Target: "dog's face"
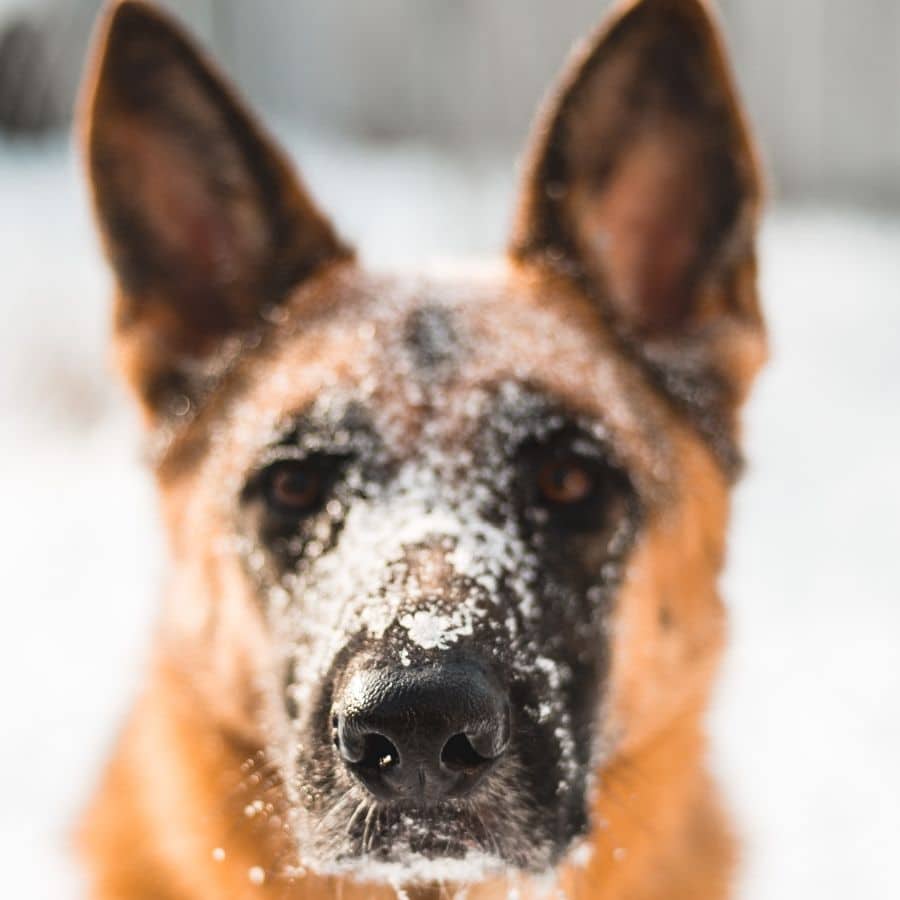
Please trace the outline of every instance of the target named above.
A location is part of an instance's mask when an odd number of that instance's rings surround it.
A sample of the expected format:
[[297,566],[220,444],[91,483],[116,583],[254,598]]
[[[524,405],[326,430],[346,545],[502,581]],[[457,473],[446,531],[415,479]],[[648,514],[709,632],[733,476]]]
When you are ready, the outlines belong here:
[[277,802],[265,794],[305,865],[373,877],[444,877],[502,868],[546,870],[587,830],[606,759],[660,729],[701,697],[720,641],[721,617],[714,582],[721,560],[727,486],[736,465],[734,416],[762,352],[753,280],[753,228],[758,194],[752,157],[712,24],[696,0],[646,0],[623,13],[576,64],[538,131],[508,261],[495,266],[402,277],[368,275],[353,259],[269,142],[193,48],[160,16],[140,3],[120,3],[109,19],[90,93],[88,150],[100,221],[120,284],[117,324],[120,353],[159,443],[159,476],[175,565],[164,630],[164,655],[188,669],[201,706],[224,733],[265,749],[276,777]]

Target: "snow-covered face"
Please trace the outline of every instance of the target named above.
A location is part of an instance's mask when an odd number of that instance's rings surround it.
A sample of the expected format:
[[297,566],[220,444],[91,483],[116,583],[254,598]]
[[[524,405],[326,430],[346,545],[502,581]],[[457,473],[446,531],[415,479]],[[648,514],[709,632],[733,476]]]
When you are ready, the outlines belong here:
[[[617,445],[614,427],[636,427],[625,402],[590,409],[603,386],[617,396],[618,363],[597,354],[596,337],[565,326],[552,311],[523,308],[500,348],[491,332],[508,328],[485,303],[469,303],[451,290],[420,286],[390,303],[380,297],[377,317],[360,321],[358,308],[336,318],[316,340],[320,347],[361,335],[350,367],[267,430],[253,420],[260,415],[252,386],[230,414],[244,436],[266,433],[241,481],[236,542],[271,642],[271,677],[267,690],[268,741],[290,801],[289,819],[303,864],[319,871],[350,870],[361,877],[399,878],[395,868],[425,877],[453,877],[455,861],[463,860],[467,878],[498,869],[546,870],[589,825],[590,776],[603,757],[602,712],[608,664],[608,616],[640,518],[638,493]],[[484,686],[497,723],[494,733],[452,721],[457,711],[442,689],[448,671],[465,696],[469,683]],[[353,735],[350,709],[373,678],[376,691],[415,688],[394,703],[394,721],[381,721]],[[292,372],[297,350],[287,350],[267,369],[268,394],[303,380],[301,372],[281,379],[271,372]],[[572,366],[557,388],[548,361],[567,358]],[[420,766],[419,744],[432,738],[439,742]],[[584,395],[581,411],[564,394],[574,387]],[[412,782],[398,773],[403,765],[418,767]],[[398,736],[397,719],[412,724]]]
[[[286,856],[310,868],[389,880],[477,878],[494,869],[542,870],[553,866],[591,819],[616,829],[601,788],[591,800],[590,773],[615,774],[615,762],[702,704],[724,631],[716,580],[723,556],[729,480],[738,472],[737,410],[764,355],[764,332],[755,290],[754,230],[760,195],[753,152],[715,29],[702,3],[631,3],[578,54],[535,130],[506,258],[493,273],[383,279],[366,272],[233,92],[173,24],[148,4],[114,4],[101,40],[86,103],[88,160],[98,217],[119,288],[115,319],[117,355],[161,446],[158,471],[174,560],[160,654],[195,702],[197,719],[232,756],[248,753],[249,816],[289,842]],[[233,824],[224,789],[217,813]]]

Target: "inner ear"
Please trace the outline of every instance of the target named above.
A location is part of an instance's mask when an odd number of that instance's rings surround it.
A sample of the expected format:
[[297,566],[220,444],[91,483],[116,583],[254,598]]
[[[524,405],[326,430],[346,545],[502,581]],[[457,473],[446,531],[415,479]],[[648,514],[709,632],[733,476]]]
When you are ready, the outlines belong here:
[[719,274],[737,253],[752,251],[752,232],[759,193],[753,155],[714,25],[700,0],[646,0],[633,5],[604,31],[570,73],[539,134],[526,182],[512,250],[520,259],[559,260],[599,297],[624,331],[645,335],[668,334],[693,324],[705,282]]
[[[604,283],[606,295],[615,306],[617,317],[637,333],[670,332],[689,318],[700,279],[713,260],[717,237],[733,225],[739,212],[739,194],[732,172],[721,156],[683,123],[671,119],[635,137],[610,176],[577,178],[567,195],[565,215],[573,224],[572,235],[573,249],[593,280]],[[718,182],[711,191],[697,187],[708,180]]]
[[109,248],[121,288],[145,324],[154,319],[158,339],[166,340],[174,349],[200,356],[208,342],[249,322],[255,302],[254,291],[270,297],[277,288],[265,283],[274,276],[264,268],[272,246],[271,220],[239,152],[225,134],[214,111],[199,106],[190,131],[177,139],[160,132],[155,123],[126,115],[98,132],[92,166],[98,191],[98,203],[107,232]]

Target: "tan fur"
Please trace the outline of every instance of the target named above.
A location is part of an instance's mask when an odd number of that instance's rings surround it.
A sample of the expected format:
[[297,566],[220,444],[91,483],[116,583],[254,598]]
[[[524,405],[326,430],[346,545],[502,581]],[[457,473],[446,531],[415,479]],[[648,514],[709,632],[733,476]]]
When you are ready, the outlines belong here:
[[[173,572],[145,692],[136,705],[79,834],[96,900],[204,900],[208,898],[394,898],[395,890],[289,871],[294,852],[282,826],[287,799],[264,755],[260,719],[270,681],[268,636],[236,556],[221,545],[229,527],[221,496],[249,466],[254,448],[245,435],[303,408],[324,387],[370,379],[372,403],[388,407],[397,378],[379,349],[418,298],[402,280],[366,274],[349,256],[303,194],[319,243],[311,250],[317,264],[282,298],[277,325],[263,325],[217,376],[209,396],[191,398],[191,413],[181,420],[166,420],[145,387],[172,361],[172,346],[159,349],[155,312],[120,326],[120,349],[159,440],[157,471]],[[705,767],[704,710],[726,634],[717,582],[724,558],[730,480],[715,452],[622,339],[621,314],[598,317],[594,293],[534,249],[548,223],[540,223],[539,139],[508,264],[484,276],[437,280],[437,289],[461,298],[460,314],[473,341],[495,349],[466,376],[476,385],[534,375],[572,406],[609,423],[632,474],[652,503],[617,600],[612,627],[612,667],[603,720],[606,755],[596,776],[593,829],[584,851],[559,868],[558,886],[570,900],[713,900],[727,897],[736,849]],[[688,342],[706,341],[705,323],[715,321],[714,340],[700,347],[727,383],[729,428],[765,351],[756,298],[752,231],[759,199],[754,194],[731,241],[691,298]],[[522,897],[541,897],[546,885],[512,878],[468,887],[469,900],[503,899],[514,886]],[[634,196],[627,177],[585,213],[605,219]],[[414,409],[397,425],[413,446],[422,422]],[[645,0],[698,16],[703,8],[696,0]],[[450,886],[407,888],[411,898],[452,897]],[[95,104],[87,106],[92,136],[106,112]],[[626,273],[643,250],[629,246],[620,266]],[[372,318],[375,338],[360,337],[359,322]],[[558,332],[559,346],[534,340],[548,329]],[[729,92],[738,135],[746,138],[745,125]],[[712,59],[729,86],[718,41]],[[674,245],[672,265],[695,248]],[[640,152],[630,165],[657,170]],[[263,885],[250,881],[255,866],[266,874]],[[244,813],[256,801],[263,803],[264,815]],[[642,319],[625,331],[646,330]],[[246,428],[217,427],[239,420]]]
[[[215,496],[209,492],[245,464],[238,446],[231,446],[201,481],[172,462],[160,469],[175,572],[157,666],[151,674],[150,688],[134,715],[85,832],[88,851],[110,883],[128,886],[98,891],[97,898],[165,896],[199,898],[227,888],[228,896],[260,896],[246,876],[253,865],[278,873],[285,850],[268,829],[253,825],[242,814],[255,795],[240,766],[261,748],[254,726],[258,704],[253,656],[266,653],[261,622],[246,613],[241,576],[216,549]],[[638,380],[627,362],[611,361],[624,390],[643,391],[667,435],[667,465],[680,469],[679,482],[692,487],[676,498],[663,498],[631,561],[614,624],[613,670],[607,724],[615,755],[599,776],[597,811],[591,863],[560,874],[569,896],[590,898],[723,896],[733,852],[703,765],[702,717],[709,685],[723,641],[724,621],[715,581],[724,556],[723,538],[727,512],[727,482],[707,450]],[[307,320],[294,339],[274,340],[235,377],[248,393],[247,404],[265,418],[277,419],[282,410],[301,408],[319,385],[293,383],[285,395],[271,390],[271,375],[312,353],[327,357],[331,371],[350,375],[367,364],[347,332],[346,318],[318,330]],[[583,300],[566,292],[556,296],[546,278],[512,273],[512,285],[497,291],[498,297],[516,296],[522,304],[517,313],[492,308],[489,296],[479,310],[508,335],[515,356],[514,335],[530,302],[540,302],[540,316],[552,315],[553,298],[577,316]],[[276,878],[266,889],[274,897],[381,896],[375,888],[332,884],[309,875],[290,888]],[[580,372],[577,359],[551,382],[559,393],[578,401]],[[634,435],[634,460],[650,480],[660,451]],[[309,294],[334,295],[337,272],[304,289],[306,310],[315,307]],[[471,889],[469,897],[505,896],[508,885]],[[339,273],[346,286],[366,280],[351,267]],[[189,668],[198,642],[205,643],[205,665]],[[226,847],[228,866],[212,861],[215,847]],[[215,611],[197,599],[210,594],[216,597]],[[608,340],[593,318],[594,341]],[[137,858],[119,847],[141,848]],[[276,790],[268,799],[283,803]],[[215,710],[209,721],[201,713]]]

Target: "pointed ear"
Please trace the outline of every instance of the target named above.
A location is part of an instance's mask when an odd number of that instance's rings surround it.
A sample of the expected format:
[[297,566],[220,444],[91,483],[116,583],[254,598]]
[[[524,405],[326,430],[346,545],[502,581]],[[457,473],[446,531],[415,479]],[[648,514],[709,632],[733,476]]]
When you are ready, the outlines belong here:
[[[664,383],[715,430],[730,425],[712,418],[731,417],[727,409],[710,410],[711,399],[720,407],[735,406],[763,355],[762,329],[755,290],[754,239],[761,192],[757,165],[715,23],[702,0],[643,0],[626,5],[576,59],[539,125],[528,164],[510,251],[515,259],[560,270],[577,279],[629,343],[663,377]],[[734,340],[737,331],[750,338],[749,344]]]
[[266,309],[282,300],[292,287],[327,263],[350,255],[294,175],[288,163],[213,68],[173,23],[147,3],[125,0],[114,5],[103,24],[85,94],[86,154],[95,204],[103,239],[118,281],[117,336],[127,373],[152,417],[196,403],[235,338],[261,321]]

